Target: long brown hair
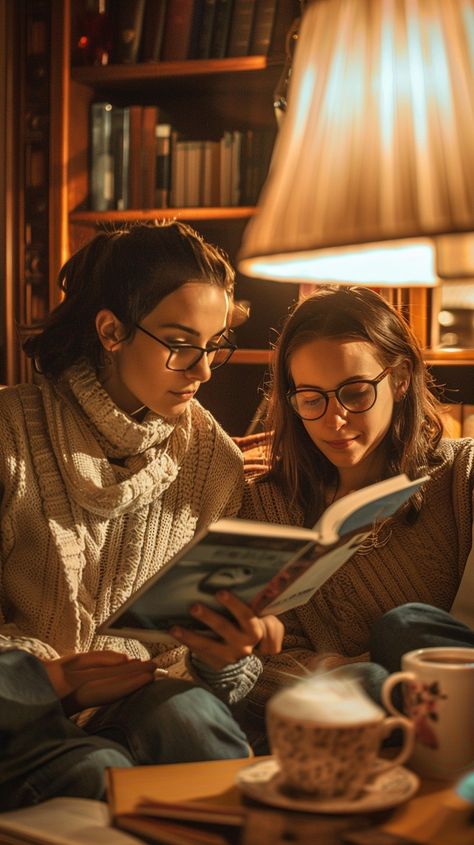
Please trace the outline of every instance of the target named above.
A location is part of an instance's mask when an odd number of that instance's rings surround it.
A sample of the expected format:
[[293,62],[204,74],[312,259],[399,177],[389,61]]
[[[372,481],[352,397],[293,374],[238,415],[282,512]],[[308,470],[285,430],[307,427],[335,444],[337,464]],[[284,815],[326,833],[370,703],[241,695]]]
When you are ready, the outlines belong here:
[[424,363],[419,342],[403,317],[371,288],[322,285],[310,296],[296,305],[286,322],[276,345],[269,392],[267,427],[273,431],[270,461],[270,477],[277,481],[292,505],[316,517],[324,510],[324,491],[327,486],[337,482],[337,469],[314,444],[288,402],[287,394],[294,386],[290,373],[291,357],[298,348],[316,339],[341,338],[369,342],[383,367],[395,367],[405,360],[410,363],[411,377],[404,399],[395,404],[388,439],[385,478],[403,471],[414,478],[434,453],[442,434],[442,425],[439,413],[440,404],[432,391],[432,380]]
[[36,368],[46,376],[55,379],[65,370],[80,359],[86,359],[95,369],[101,364],[103,350],[96,331],[95,318],[98,311],[104,308],[110,309],[126,328],[126,337],[133,337],[136,325],[165,297],[187,282],[201,281],[224,288],[232,299],[235,273],[226,256],[221,250],[205,241],[202,236],[187,225],[178,221],[168,221],[161,223],[138,224],[106,232],[101,232],[67,261],[59,272],[59,285],[64,294],[64,299],[51,313],[41,327],[41,333],[30,336],[23,345],[25,353],[34,360]]

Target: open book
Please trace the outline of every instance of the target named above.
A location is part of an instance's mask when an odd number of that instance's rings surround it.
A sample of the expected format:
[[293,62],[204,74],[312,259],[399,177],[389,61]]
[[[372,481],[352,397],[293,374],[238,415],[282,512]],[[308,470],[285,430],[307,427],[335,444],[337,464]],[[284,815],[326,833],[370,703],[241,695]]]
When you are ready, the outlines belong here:
[[233,519],[219,520],[200,533],[151,578],[99,627],[99,633],[116,636],[131,637],[150,642],[176,642],[167,632],[175,624],[197,630],[210,631],[204,625],[189,614],[188,609],[197,600],[224,614],[224,609],[215,598],[215,593],[222,589],[230,590],[247,603],[260,615],[278,614],[303,604],[355,553],[377,524],[395,513],[429,477],[423,477],[411,482],[406,475],[398,475],[349,494],[330,505],[312,529]]

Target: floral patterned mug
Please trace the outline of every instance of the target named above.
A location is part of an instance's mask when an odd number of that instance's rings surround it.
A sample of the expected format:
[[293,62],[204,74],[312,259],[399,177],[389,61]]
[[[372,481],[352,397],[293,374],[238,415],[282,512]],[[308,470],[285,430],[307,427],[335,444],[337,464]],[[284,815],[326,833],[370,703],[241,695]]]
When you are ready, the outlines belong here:
[[[404,762],[413,750],[414,733],[412,724],[404,716],[390,717],[370,699],[355,681],[330,679],[329,675],[304,680],[275,694],[267,704],[266,719],[270,748],[280,767],[280,780],[284,790],[302,792],[326,799],[338,798],[353,799],[360,795],[367,784],[373,777]],[[397,728],[402,728],[404,738],[402,751],[393,759],[380,761],[378,754],[383,739]]]
[[413,722],[415,729],[415,744],[413,754],[409,761],[409,766],[424,777],[449,780],[458,776],[467,768],[474,766],[474,648],[458,647],[433,647],[415,650],[405,654],[402,659],[402,671],[393,674],[385,681],[382,693],[382,700],[389,712],[400,716],[400,712],[392,703],[392,691],[397,684],[403,683],[404,714]]

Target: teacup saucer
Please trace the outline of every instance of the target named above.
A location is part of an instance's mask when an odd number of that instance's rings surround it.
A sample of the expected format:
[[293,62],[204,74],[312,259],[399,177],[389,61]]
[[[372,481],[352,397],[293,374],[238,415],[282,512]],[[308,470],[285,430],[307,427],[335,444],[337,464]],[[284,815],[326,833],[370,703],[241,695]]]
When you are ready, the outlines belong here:
[[282,778],[277,760],[267,758],[259,762],[255,762],[239,771],[236,777],[237,784],[246,795],[253,799],[280,808],[305,812],[328,813],[356,813],[386,809],[397,805],[409,799],[419,788],[419,778],[412,772],[401,766],[398,766],[374,776],[360,796],[354,799],[341,798],[321,799],[304,794],[291,794],[282,788]]

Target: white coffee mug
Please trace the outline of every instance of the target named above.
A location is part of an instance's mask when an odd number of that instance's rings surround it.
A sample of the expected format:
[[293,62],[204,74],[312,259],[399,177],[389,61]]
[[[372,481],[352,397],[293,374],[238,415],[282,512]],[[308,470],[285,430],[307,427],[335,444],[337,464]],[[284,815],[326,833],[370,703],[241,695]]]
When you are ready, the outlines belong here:
[[385,682],[382,693],[383,702],[389,712],[399,715],[400,711],[392,704],[392,690],[398,683],[403,682],[404,714],[413,722],[415,729],[415,744],[413,754],[409,762],[410,767],[423,776],[439,779],[452,779],[463,773],[466,769],[474,766],[474,648],[456,647],[434,647],[410,651],[402,657],[402,671],[392,674]]
[[[404,716],[386,718],[385,712],[373,702],[355,682],[330,679],[329,674],[326,678],[305,680],[274,695],[267,704],[266,719],[270,748],[280,767],[282,781],[285,787],[324,798],[339,798],[352,799],[359,795],[372,776],[402,763],[411,755],[415,733],[411,724]],[[402,750],[394,759],[379,761],[378,754],[382,740],[396,728],[402,728],[404,737]]]

